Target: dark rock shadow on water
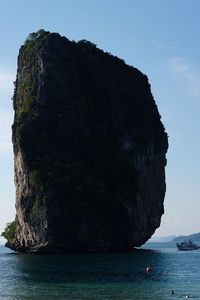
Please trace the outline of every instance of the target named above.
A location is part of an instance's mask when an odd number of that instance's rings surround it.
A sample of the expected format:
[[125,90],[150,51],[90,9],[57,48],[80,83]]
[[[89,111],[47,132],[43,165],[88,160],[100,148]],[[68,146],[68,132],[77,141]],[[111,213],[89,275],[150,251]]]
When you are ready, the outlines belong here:
[[[56,255],[41,255],[19,254],[10,255],[15,259],[15,267],[21,275],[19,279],[21,280],[33,282],[47,282],[70,283],[74,282],[79,283],[121,283],[138,282],[142,280],[149,281],[159,281],[168,275],[164,274],[159,268],[161,257],[153,250],[144,250],[137,250],[133,253],[122,254],[115,254],[111,253],[105,254],[78,254]],[[153,270],[151,274],[146,273],[146,268],[151,263]]]

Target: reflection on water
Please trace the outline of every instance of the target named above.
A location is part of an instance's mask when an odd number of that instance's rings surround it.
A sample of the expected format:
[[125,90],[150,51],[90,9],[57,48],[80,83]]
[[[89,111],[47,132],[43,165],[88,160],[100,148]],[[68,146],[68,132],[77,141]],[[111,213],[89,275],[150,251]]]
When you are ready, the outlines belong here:
[[[125,254],[97,254],[53,255],[28,255],[11,253],[0,246],[0,294],[2,298],[9,299],[173,299],[179,299],[191,294],[192,298],[200,299],[200,272],[198,262],[200,258],[200,251],[186,252],[182,252],[178,251],[174,248],[144,249],[137,250],[133,253]],[[146,266],[150,264],[153,269],[151,274],[146,274]],[[171,296],[171,290],[175,290],[175,295]]]

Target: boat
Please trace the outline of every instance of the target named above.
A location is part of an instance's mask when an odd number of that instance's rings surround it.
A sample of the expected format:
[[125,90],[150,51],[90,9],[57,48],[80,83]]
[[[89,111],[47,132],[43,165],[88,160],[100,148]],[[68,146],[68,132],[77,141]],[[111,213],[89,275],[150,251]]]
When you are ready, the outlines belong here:
[[176,243],[177,248],[180,250],[185,251],[192,250],[196,250],[200,249],[200,246],[196,245],[198,244],[193,243],[193,241],[191,240],[187,240],[189,241],[185,241],[178,243]]

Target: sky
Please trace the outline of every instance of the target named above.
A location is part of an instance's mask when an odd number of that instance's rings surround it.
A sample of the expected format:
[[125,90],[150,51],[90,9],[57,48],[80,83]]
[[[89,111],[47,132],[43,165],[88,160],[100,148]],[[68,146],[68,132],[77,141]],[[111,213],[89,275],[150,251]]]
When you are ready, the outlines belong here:
[[200,32],[200,20],[199,16],[200,6],[200,0],[99,0],[33,0],[0,0],[0,38],[1,42],[0,53],[0,233],[7,223],[15,218],[15,197],[13,156],[11,138],[11,127],[13,120],[13,110],[12,106],[13,84],[16,74],[18,50],[29,34],[42,28],[52,32],[57,32],[72,40],[88,39],[100,48],[124,59],[126,63],[139,69],[148,76],[152,91],[169,138],[169,148],[167,156],[166,178],[167,186],[165,201],[165,213],[162,219],[160,228],[156,231],[155,236],[161,236],[185,234],[200,232],[200,224],[199,220],[200,210],[200,187],[199,183],[200,175],[200,141],[199,137],[200,125],[200,44],[199,40]]

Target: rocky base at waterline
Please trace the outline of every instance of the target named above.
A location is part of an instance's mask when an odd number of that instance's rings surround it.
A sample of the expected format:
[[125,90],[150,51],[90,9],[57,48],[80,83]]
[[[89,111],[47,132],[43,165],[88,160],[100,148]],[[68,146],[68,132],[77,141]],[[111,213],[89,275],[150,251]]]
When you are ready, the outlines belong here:
[[167,135],[161,122],[159,113],[151,92],[147,77],[134,67],[126,65],[124,61],[99,49],[93,44],[87,41],[72,42],[56,33],[51,33],[41,30],[30,35],[19,51],[17,76],[13,101],[15,113],[13,128],[13,138],[15,169],[16,201],[16,230],[13,239],[6,244],[13,250],[38,252],[49,251],[83,252],[92,249],[96,251],[127,251],[146,242],[160,225],[161,216],[164,212],[163,204],[166,187],[165,177],[166,154],[168,146]]

